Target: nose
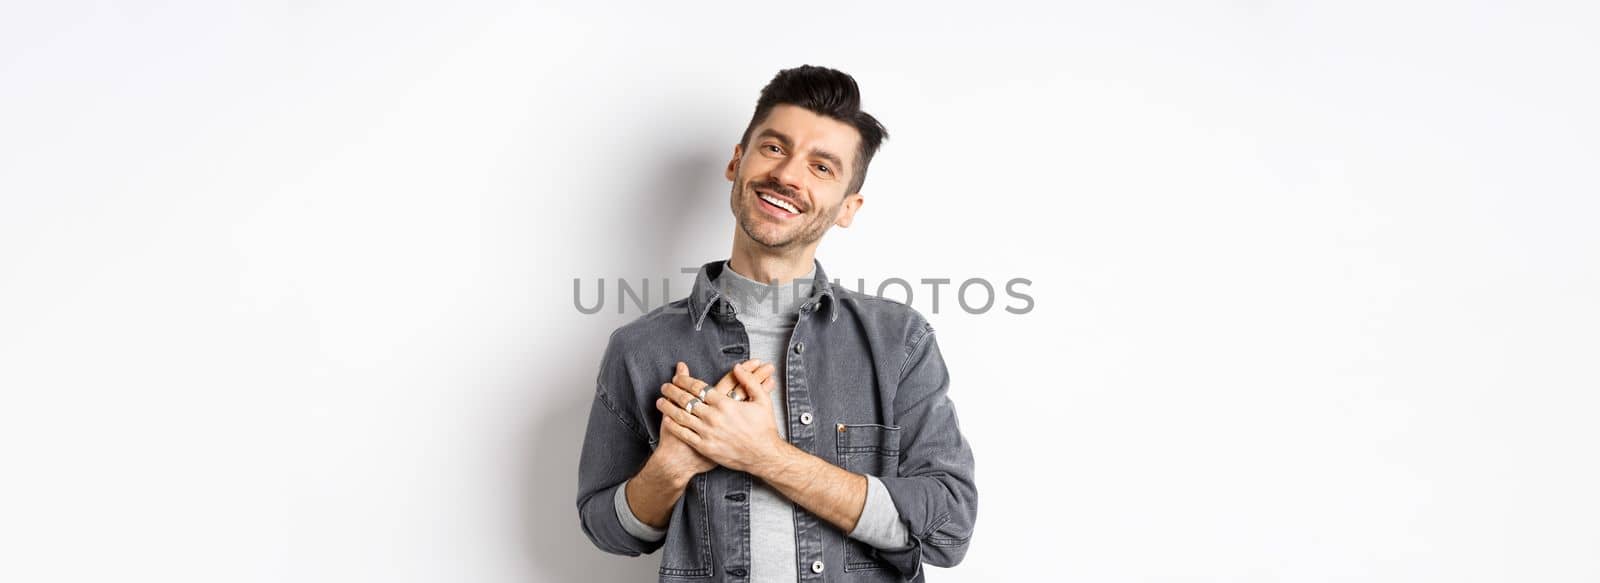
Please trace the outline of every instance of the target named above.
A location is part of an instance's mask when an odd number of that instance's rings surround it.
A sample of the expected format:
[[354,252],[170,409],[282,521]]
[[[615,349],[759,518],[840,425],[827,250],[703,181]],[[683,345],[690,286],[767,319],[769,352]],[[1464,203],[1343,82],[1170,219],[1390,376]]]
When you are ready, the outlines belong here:
[[785,186],[792,193],[799,194],[802,174],[806,161],[798,156],[789,156],[772,169],[769,175],[771,179]]

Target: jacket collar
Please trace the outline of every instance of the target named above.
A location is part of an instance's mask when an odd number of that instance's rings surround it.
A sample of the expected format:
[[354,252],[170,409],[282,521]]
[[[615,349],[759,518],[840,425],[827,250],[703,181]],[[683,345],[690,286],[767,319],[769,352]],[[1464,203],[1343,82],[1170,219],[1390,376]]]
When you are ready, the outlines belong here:
[[[725,260],[718,260],[704,264],[698,271],[694,285],[688,300],[689,313],[694,322],[695,330],[700,329],[706,316],[714,310],[720,314],[733,315],[733,306],[723,295],[714,281],[725,267]],[[821,304],[826,303],[831,321],[836,320],[838,313],[836,292],[818,260],[814,259],[814,273],[810,295],[801,305],[802,311],[813,309],[821,309]]]

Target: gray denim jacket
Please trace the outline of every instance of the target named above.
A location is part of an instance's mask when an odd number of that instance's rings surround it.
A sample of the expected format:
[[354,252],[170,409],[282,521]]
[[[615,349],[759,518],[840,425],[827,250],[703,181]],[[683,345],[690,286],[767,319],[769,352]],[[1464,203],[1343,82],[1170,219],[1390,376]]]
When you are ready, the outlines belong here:
[[[977,502],[973,457],[947,393],[950,381],[930,324],[910,306],[832,285],[817,262],[810,297],[802,302],[783,370],[787,390],[788,440],[795,446],[847,470],[881,478],[913,540],[908,550],[884,551],[851,538],[804,508],[795,506],[799,579],[810,582],[924,581],[922,563],[952,567],[965,556],[976,520]],[[603,551],[633,557],[662,548],[660,582],[747,581],[749,576],[751,475],[719,466],[694,477],[672,511],[666,539],[647,543],[624,530],[613,505],[614,491],[642,467],[658,442],[661,414],[653,404],[680,359],[711,381],[749,357],[749,338],[713,282],[723,265],[721,260],[702,265],[690,296],[649,312],[612,333],[601,364],[580,460],[577,505],[583,532]]]

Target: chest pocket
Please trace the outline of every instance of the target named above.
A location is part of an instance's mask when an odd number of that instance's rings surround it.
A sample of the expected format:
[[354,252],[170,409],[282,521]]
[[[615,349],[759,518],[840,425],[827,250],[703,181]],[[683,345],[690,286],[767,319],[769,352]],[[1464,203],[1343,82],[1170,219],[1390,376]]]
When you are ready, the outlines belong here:
[[837,423],[835,429],[837,454],[842,468],[854,472],[877,476],[896,476],[900,453],[901,427],[876,424],[857,424]]

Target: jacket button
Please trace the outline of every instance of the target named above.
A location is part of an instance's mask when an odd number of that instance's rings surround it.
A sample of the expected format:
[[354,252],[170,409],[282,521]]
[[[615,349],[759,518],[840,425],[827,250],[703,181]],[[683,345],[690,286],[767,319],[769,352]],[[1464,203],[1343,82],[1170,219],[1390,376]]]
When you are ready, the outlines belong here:
[[811,424],[813,417],[810,412],[803,412],[800,416],[801,423],[807,425]]
[[793,350],[797,354],[803,353],[804,347],[804,342],[796,342]]
[[824,568],[824,562],[820,561],[814,561],[811,566],[811,570],[815,573],[819,573],[823,572]]
[[728,574],[735,577],[743,577],[747,575],[747,571],[742,568],[732,568],[727,571]]
[[733,493],[725,496],[726,499],[736,501],[743,501],[746,499],[746,495],[743,493]]

